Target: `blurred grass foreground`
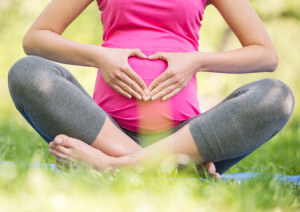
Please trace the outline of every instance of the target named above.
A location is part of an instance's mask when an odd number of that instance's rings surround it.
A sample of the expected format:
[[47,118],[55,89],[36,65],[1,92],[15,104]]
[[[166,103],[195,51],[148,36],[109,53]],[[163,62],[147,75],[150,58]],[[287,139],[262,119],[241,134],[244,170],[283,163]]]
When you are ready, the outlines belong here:
[[[171,171],[166,166],[162,165],[161,169],[154,172],[144,170],[140,167],[130,170],[121,170],[113,174],[102,172],[97,172],[87,168],[72,169],[64,172],[57,172],[42,168],[25,167],[21,165],[14,166],[8,163],[0,163],[0,211],[151,211],[300,211],[299,202],[299,186],[287,183],[280,183],[275,179],[258,177],[242,184],[230,182],[201,181],[192,168],[187,167],[187,171],[179,172],[175,169]],[[228,173],[249,172],[261,172],[288,175],[300,175],[299,164],[300,159],[299,150],[299,142],[300,134],[299,117],[300,79],[299,71],[300,65],[299,55],[300,45],[300,2],[293,0],[251,0],[250,2],[265,24],[278,51],[280,60],[278,68],[274,73],[262,73],[239,75],[204,73],[198,73],[198,82],[200,107],[203,112],[216,104],[237,87],[252,81],[268,77],[280,79],[289,85],[295,93],[296,103],[294,114],[282,131],[259,149],[231,169]],[[12,161],[17,164],[23,162],[54,163],[54,158],[48,152],[48,146],[27,123],[14,107],[8,91],[7,82],[7,72],[14,62],[25,55],[22,48],[22,37],[38,15],[50,0],[0,0],[0,7],[0,118],[0,161]],[[223,51],[240,47],[239,42],[213,6],[207,6],[204,16],[203,24],[200,34],[199,51]],[[100,14],[94,1],[71,25],[62,35],[77,42],[101,45],[102,37]],[[63,65],[73,73],[91,95],[96,77],[96,70],[92,68]]]

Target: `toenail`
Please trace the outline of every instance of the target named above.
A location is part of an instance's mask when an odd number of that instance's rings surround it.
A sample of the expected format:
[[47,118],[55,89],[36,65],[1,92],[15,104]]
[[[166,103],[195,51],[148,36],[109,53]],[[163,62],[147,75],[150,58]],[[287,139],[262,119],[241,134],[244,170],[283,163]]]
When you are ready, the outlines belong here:
[[57,140],[57,144],[58,142],[59,144],[62,142],[62,138],[58,138]]

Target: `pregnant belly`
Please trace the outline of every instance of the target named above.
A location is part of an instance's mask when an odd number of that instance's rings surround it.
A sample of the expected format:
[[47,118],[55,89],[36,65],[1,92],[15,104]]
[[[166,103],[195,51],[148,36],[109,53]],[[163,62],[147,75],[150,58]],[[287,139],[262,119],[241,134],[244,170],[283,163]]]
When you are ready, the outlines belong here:
[[[197,90],[196,73],[191,79],[188,85],[176,95],[165,101],[158,100],[144,102],[133,97],[130,99],[120,94],[112,88],[108,86],[102,77],[99,69],[98,71],[93,98],[98,105],[110,115],[111,115],[120,126],[129,130],[140,133],[157,133],[166,131],[181,123],[181,122],[194,116],[200,114],[199,105],[197,98]],[[167,69],[167,62],[163,60],[154,60],[142,59],[135,57],[129,57],[128,62],[132,68],[144,81],[147,86],[149,86],[151,82]],[[144,53],[148,56],[151,54]]]

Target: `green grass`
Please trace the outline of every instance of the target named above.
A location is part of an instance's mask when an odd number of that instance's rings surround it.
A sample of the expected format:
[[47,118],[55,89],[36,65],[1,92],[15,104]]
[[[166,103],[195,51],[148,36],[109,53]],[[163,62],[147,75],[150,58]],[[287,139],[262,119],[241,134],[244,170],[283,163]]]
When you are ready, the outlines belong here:
[[[198,180],[199,176],[190,166],[180,172],[176,169],[172,170],[165,166],[155,171],[146,170],[141,167],[119,171],[113,174],[106,172],[98,172],[86,167],[82,167],[78,169],[71,169],[64,172],[56,172],[41,168],[26,167],[19,165],[1,164],[0,169],[0,211],[142,211],[299,211],[299,186],[287,183],[280,183],[268,175],[255,178],[242,184],[231,182],[219,182],[212,180],[206,181]],[[247,172],[251,171],[293,175],[299,174],[299,143],[298,139],[300,134],[299,122],[294,118],[279,134],[230,170],[228,173]],[[6,114],[0,121],[0,160],[7,160],[16,162],[24,162],[54,163],[54,157],[49,154],[46,142],[31,128],[21,116]]]
[[[300,211],[299,198],[299,187],[288,184],[280,184],[274,179],[255,178],[243,184],[210,181],[192,180],[183,180],[179,178],[194,178],[198,175],[188,168],[185,172],[169,171],[168,167],[163,166],[156,172],[146,171],[139,168],[131,170],[122,170],[114,174],[99,172],[83,168],[68,171],[59,174],[48,170],[0,164],[0,211],[106,211],[128,211],[132,212],[163,211],[272,211]],[[293,118],[283,130],[270,141],[232,168],[228,173],[249,172],[261,172],[291,175],[300,175],[299,165],[300,157],[299,145],[300,131],[300,108],[297,100],[300,96],[299,71],[300,63],[299,56],[300,42],[299,38],[300,26],[298,11],[300,7],[299,1],[291,0],[269,0],[265,1],[251,0],[254,8],[262,19],[278,51],[280,60],[277,71],[273,73],[262,73],[245,75],[236,75],[205,73],[198,73],[198,91],[201,96],[200,108],[210,107],[221,100],[227,94],[237,87],[249,82],[267,77],[280,79],[290,85],[296,97],[295,113]],[[25,162],[54,163],[54,158],[48,152],[47,144],[26,122],[13,108],[7,85],[7,72],[14,62],[25,55],[22,48],[22,37],[49,1],[50,0],[2,0],[0,4],[0,68],[0,160],[6,160],[16,162]],[[79,42],[100,45],[102,37],[100,18],[96,2],[93,2],[71,25],[63,34],[67,38]],[[227,25],[215,8],[209,6],[205,12],[202,28],[200,32],[199,50],[213,52],[219,50],[224,38],[224,33]],[[91,95],[96,75],[95,69],[66,65]],[[226,49],[233,49],[241,46],[236,37],[231,32]]]

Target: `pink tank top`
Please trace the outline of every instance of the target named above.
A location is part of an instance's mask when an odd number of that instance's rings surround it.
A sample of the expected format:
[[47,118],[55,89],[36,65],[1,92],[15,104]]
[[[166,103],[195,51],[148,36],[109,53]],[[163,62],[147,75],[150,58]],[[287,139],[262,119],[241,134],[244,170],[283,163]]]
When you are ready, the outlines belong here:
[[[97,0],[101,15],[101,19],[103,26],[103,41],[102,46],[112,48],[140,48],[142,52],[148,56],[158,51],[167,52],[189,52],[198,51],[199,32],[201,25],[202,17],[206,4],[206,0],[112,0]],[[165,101],[158,100],[144,102],[133,97],[130,99],[120,94],[106,84],[102,77],[100,70],[98,70],[96,82],[93,97],[96,103],[110,115],[111,115],[120,126],[129,130],[140,133],[157,133],[165,131],[174,127],[184,121],[200,114],[199,103],[197,97],[197,88],[196,73],[191,79],[187,86],[176,95]],[[129,57],[128,61],[133,70],[143,79],[147,86],[167,68],[167,62],[160,59],[156,60],[142,59],[135,57]]]

